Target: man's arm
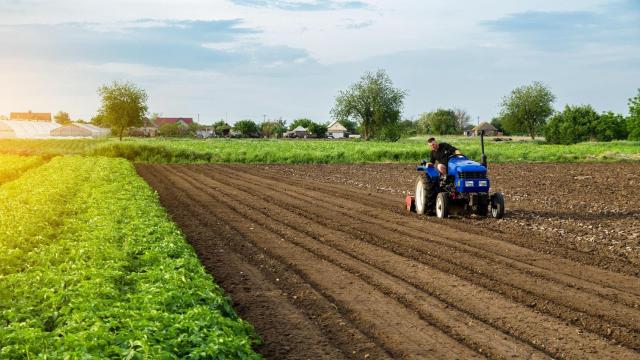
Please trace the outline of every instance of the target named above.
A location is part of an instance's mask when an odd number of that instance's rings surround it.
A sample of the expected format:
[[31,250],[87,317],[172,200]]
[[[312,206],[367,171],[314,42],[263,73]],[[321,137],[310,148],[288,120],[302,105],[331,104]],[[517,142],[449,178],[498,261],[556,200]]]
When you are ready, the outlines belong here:
[[433,166],[436,160],[435,157],[434,151],[431,151],[430,156],[430,160],[428,164],[426,165],[429,166]]
[[453,154],[458,155],[463,155],[460,150],[453,146],[454,145],[447,144],[449,147],[451,152],[453,152]]

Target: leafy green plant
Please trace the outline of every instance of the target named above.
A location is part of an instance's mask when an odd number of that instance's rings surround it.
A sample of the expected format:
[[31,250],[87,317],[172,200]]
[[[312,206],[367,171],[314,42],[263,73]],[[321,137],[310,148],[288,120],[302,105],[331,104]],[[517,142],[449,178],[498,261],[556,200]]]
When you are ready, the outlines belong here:
[[168,218],[154,193],[126,160],[97,157],[58,157],[0,188],[0,358],[176,358],[189,356],[196,358],[260,358],[251,348],[258,340],[251,326],[237,317],[221,289],[213,282],[176,226]]

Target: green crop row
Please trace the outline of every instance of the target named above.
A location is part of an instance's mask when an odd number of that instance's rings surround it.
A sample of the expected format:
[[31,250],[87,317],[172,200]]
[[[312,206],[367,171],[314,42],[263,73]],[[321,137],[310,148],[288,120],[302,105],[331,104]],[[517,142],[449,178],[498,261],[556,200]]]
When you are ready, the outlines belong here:
[[[358,163],[384,162],[415,163],[427,156],[428,150],[425,143],[426,137],[417,137],[393,143],[385,142],[353,140],[282,140],[250,139],[212,139],[206,140],[184,139],[145,139],[131,138],[120,141],[112,139],[108,140],[0,140],[0,153],[12,153],[49,154],[57,152],[61,154],[82,154],[124,158],[137,162],[162,163]],[[485,146],[487,156],[491,162],[591,162],[640,161],[640,142],[626,141],[602,142],[588,142],[571,145],[551,145],[543,142],[518,139],[514,141],[496,141],[492,138],[487,138]],[[445,136],[437,139],[452,143],[472,158],[479,160],[481,153],[479,139],[459,136]]]
[[175,358],[260,358],[251,348],[258,340],[251,326],[238,318],[222,291],[206,272],[174,223],[170,221],[153,191],[137,174],[128,160],[67,156],[54,158],[49,162],[0,187],[0,358],[128,358],[170,359]]
[[18,178],[21,174],[30,169],[39,166],[46,161],[40,156],[29,156],[7,155],[0,155],[0,184]]

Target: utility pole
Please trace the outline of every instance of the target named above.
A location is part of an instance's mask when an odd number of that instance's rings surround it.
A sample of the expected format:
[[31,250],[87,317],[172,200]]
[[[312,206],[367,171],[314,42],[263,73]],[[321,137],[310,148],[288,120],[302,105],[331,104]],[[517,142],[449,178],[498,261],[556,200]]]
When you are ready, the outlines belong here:
[[266,122],[266,114],[263,114],[263,122]]
[[197,117],[197,122],[199,125],[200,121],[200,115],[198,112]]

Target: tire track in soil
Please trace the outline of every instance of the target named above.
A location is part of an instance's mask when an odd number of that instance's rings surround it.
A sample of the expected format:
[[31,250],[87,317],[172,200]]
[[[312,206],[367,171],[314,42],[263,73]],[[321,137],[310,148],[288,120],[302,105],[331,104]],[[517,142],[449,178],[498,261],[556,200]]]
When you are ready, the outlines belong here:
[[[342,275],[342,281],[349,281],[376,294],[376,300],[368,306],[385,304],[385,311],[415,311],[420,321],[413,318],[398,328],[405,328],[409,324],[424,326],[431,335],[444,333],[463,344],[454,343],[453,349],[473,349],[491,357],[506,357],[508,345],[520,347],[519,355],[543,357],[545,353],[564,358],[601,358],[604,353],[620,358],[639,356],[637,352],[610,344],[602,338],[515,302],[475,283],[432,266],[427,262],[381,245],[379,240],[394,240],[400,245],[403,239],[420,243],[399,230],[406,224],[397,224],[395,219],[385,221],[378,218],[378,224],[367,221],[369,214],[387,215],[384,205],[372,208],[357,201],[341,199],[332,193],[308,191],[297,187],[294,192],[283,191],[271,180],[249,175],[240,173],[232,167],[166,167],[159,168],[158,176],[170,177],[168,192],[177,188],[190,198],[175,206],[210,208],[225,214],[221,220],[233,223],[236,230],[248,238],[269,247],[270,251],[292,252],[302,259],[323,259],[327,264],[322,267],[310,264],[302,268],[296,263],[303,278],[311,279],[313,271],[330,270]],[[473,255],[487,250],[454,248],[455,257],[466,257],[466,268],[473,270],[486,265],[490,259],[497,271],[521,273],[517,279],[529,281],[529,286],[540,287],[562,283],[548,274],[540,274],[541,268],[532,265],[525,272],[514,265],[523,266],[518,258],[507,258],[512,264],[496,261],[494,253]],[[633,320],[638,314],[637,310],[624,308],[624,302],[637,301],[632,295],[637,289],[631,286],[631,294],[612,289],[603,289],[596,284],[599,280],[589,284],[589,292],[579,295],[602,312],[604,303],[624,312]],[[365,327],[363,332],[379,340],[395,355],[419,354],[419,347],[409,347],[386,334],[368,331]],[[361,328],[367,322],[357,318],[359,305],[352,303],[353,299],[342,294],[339,302]],[[319,291],[325,293],[339,289],[339,283],[313,278]],[[604,314],[608,321],[614,320],[629,326],[629,322],[612,311]],[[262,230],[257,234],[243,228],[253,223],[260,224]],[[301,199],[297,192],[302,192],[306,198],[316,197],[315,205]],[[277,244],[277,238],[286,238],[290,243],[285,246]],[[286,219],[297,226],[280,225],[278,219]],[[365,209],[355,217],[348,216],[353,209]],[[426,244],[434,240],[424,236],[420,241]],[[495,338],[504,339],[503,345],[492,342]],[[345,203],[350,206],[340,208],[333,203]],[[273,238],[271,242],[259,238],[265,235]],[[453,261],[440,253],[441,261]],[[324,198],[329,205],[325,205],[316,198]],[[610,299],[625,298],[619,304]],[[292,185],[283,178],[278,183]],[[380,228],[396,229],[397,234]],[[548,265],[549,260],[546,256],[541,263]],[[607,273],[595,273],[597,279]],[[564,300],[555,293],[556,301]],[[508,276],[499,280],[508,283]],[[249,198],[252,205],[243,204]],[[202,197],[211,199],[203,203]],[[572,272],[568,266],[564,271]]]
[[[409,238],[395,236],[392,232],[379,229],[385,225],[376,226],[374,233],[369,226],[358,223],[367,219],[354,219],[350,222],[356,225],[351,228],[358,228],[355,234],[365,234],[370,238],[379,237],[369,241],[413,259],[420,260],[420,256],[416,256],[416,252],[428,254],[422,262],[427,264],[442,263],[437,267],[441,270],[455,274],[472,282],[481,284],[488,289],[498,290],[512,299],[528,306],[534,306],[550,315],[574,322],[581,327],[622,343],[632,348],[638,349],[638,329],[640,325],[637,297],[633,297],[633,304],[629,307],[615,302],[627,294],[615,294],[613,302],[599,296],[586,296],[581,289],[585,284],[576,285],[574,282],[557,284],[549,280],[536,278],[536,273],[528,269],[521,274],[507,262],[508,269],[496,272],[499,268],[495,262],[479,262],[477,258],[479,250],[473,249],[466,253],[457,253],[453,249],[440,249],[450,245],[443,241],[434,246],[429,246],[430,238],[421,233],[409,233]],[[338,206],[327,207],[318,202],[309,206],[310,194],[301,189],[295,189],[295,193],[287,194],[289,203],[284,205],[289,209],[300,208],[297,214],[305,218],[314,211],[314,207],[321,207],[336,211]],[[324,218],[322,225],[335,228],[336,221],[328,215],[312,215],[310,219]],[[591,286],[594,293],[607,295],[611,289],[601,289]],[[274,193],[268,189],[251,194],[259,197],[266,193]],[[348,211],[335,216],[345,218],[353,217]],[[236,172],[235,176],[250,178],[255,176]],[[239,184],[244,181],[236,177],[233,184]],[[300,202],[291,203],[291,198],[301,198]],[[265,183],[264,179],[260,178],[253,184]],[[278,202],[278,198],[272,197],[268,201]],[[234,174],[226,174],[232,180]],[[408,249],[398,249],[410,245]],[[469,253],[476,257],[469,258]],[[347,232],[354,234],[350,228]],[[426,241],[415,241],[421,238]],[[459,268],[467,269],[466,273]],[[394,243],[390,248],[389,242]],[[484,282],[481,278],[488,278]]]

